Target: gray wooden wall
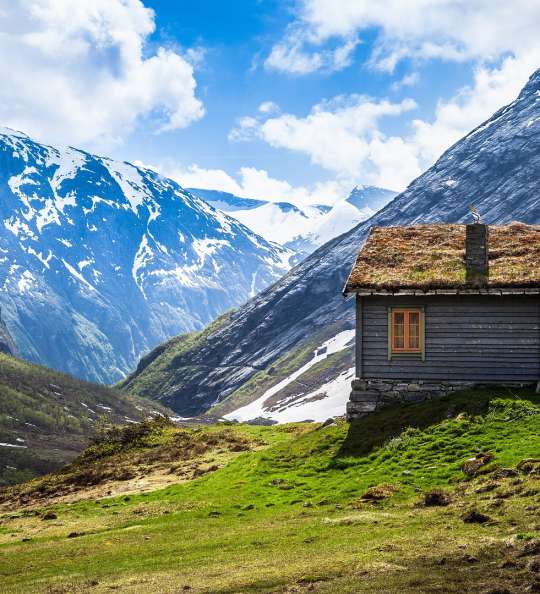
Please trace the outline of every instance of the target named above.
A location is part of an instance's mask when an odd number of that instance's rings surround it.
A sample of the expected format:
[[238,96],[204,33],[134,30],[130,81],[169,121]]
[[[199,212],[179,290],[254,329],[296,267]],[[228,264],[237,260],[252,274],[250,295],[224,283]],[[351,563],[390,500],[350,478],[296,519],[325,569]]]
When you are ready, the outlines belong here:
[[[388,297],[364,296],[358,318],[362,325],[361,354],[362,378],[486,381],[516,381],[531,382],[540,380],[540,296],[477,296]],[[425,306],[425,360],[398,357],[388,360],[388,308],[390,306]]]

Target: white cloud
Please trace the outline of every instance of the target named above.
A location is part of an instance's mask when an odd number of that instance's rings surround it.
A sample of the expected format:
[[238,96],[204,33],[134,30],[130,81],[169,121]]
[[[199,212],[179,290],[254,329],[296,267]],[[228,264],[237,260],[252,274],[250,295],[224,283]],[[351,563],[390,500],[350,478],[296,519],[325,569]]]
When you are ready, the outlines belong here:
[[463,88],[450,100],[439,100],[433,119],[412,119],[410,131],[402,136],[387,136],[380,131],[380,119],[387,116],[398,116],[412,110],[415,104],[409,99],[396,104],[385,100],[378,101],[355,95],[314,106],[308,116],[300,117],[286,113],[275,116],[240,118],[238,127],[229,134],[231,140],[263,140],[273,147],[291,150],[307,155],[313,163],[337,174],[340,180],[346,179],[353,183],[369,183],[401,191],[416,177],[435,162],[444,151],[492,115],[498,109],[514,100],[540,60],[540,53],[532,52],[523,57],[508,56],[497,66],[478,66],[475,70],[472,84]]
[[460,90],[455,97],[448,101],[440,101],[436,109],[434,121],[413,120],[413,124],[415,131],[413,139],[420,157],[426,165],[433,163],[439,155],[467,133],[487,119],[498,109],[514,100],[538,64],[540,55],[533,53],[522,58],[507,57],[499,67],[490,68],[484,66],[476,68],[473,84]]
[[381,170],[387,176],[384,181],[384,187],[398,188],[421,172],[409,155],[401,163],[396,159],[397,166],[392,172],[386,164],[391,159],[384,150],[398,152],[401,158],[405,151],[399,139],[385,137],[378,129],[380,119],[389,116],[397,116],[415,108],[416,103],[408,98],[396,104],[386,100],[375,101],[365,96],[353,95],[336,97],[332,100],[314,106],[305,118],[286,113],[273,117],[241,118],[238,127],[230,132],[229,138],[234,141],[261,139],[276,148],[283,148],[306,154],[313,163],[335,173],[342,179],[381,184]]
[[104,146],[124,140],[142,118],[151,120],[156,130],[167,130],[185,127],[204,114],[203,104],[195,97],[196,84],[192,63],[201,58],[201,50],[196,49],[184,55],[162,46],[151,52],[147,42],[155,27],[153,11],[145,7],[140,0],[93,0],[87,3],[76,0],[15,0],[5,5],[0,13],[0,76],[4,82],[0,88],[0,122],[51,142]]
[[306,41],[305,33],[302,28],[294,25],[289,28],[286,38],[274,46],[264,63],[266,68],[296,75],[304,75],[322,69],[329,71],[341,70],[351,64],[354,52],[359,42],[355,37],[348,38],[335,47],[319,51],[306,51],[304,46]]
[[420,80],[420,76],[418,72],[413,72],[406,75],[401,79],[392,83],[391,87],[392,91],[396,92],[405,87],[412,87],[416,85]]
[[280,110],[279,106],[275,103],[271,101],[265,101],[259,105],[258,110],[261,113],[265,114],[274,113],[278,113]]
[[184,187],[191,188],[213,189],[232,193],[240,197],[255,198],[279,202],[284,201],[299,205],[320,204],[332,204],[348,195],[354,185],[351,180],[331,180],[314,184],[312,187],[294,186],[287,181],[271,177],[267,171],[251,167],[242,167],[234,177],[221,169],[206,169],[194,164],[186,168],[173,164],[167,164],[155,169],[177,181]]
[[[431,0],[341,0],[336,4],[336,0],[299,0],[296,20],[288,28],[283,40],[274,46],[268,59],[269,64],[282,70],[288,70],[287,56],[294,55],[298,59],[290,61],[290,73],[301,74],[328,67],[334,53],[327,46],[333,46],[341,40],[346,44],[364,32],[374,28],[380,31],[371,57],[372,65],[391,72],[399,61],[406,57],[460,61],[472,59],[491,60],[499,58],[508,52],[521,55],[537,42],[540,17],[540,2],[526,0],[447,0],[435,2]],[[295,64],[300,60],[311,67],[298,68]],[[271,57],[277,54],[283,58],[277,65]]]
[[[313,163],[350,179],[402,189],[417,175],[432,164],[443,151],[489,117],[498,109],[514,99],[531,74],[540,64],[540,39],[536,30],[540,19],[540,3],[527,0],[445,0],[438,2],[431,0],[339,0],[336,7],[336,0],[298,0],[298,9],[295,21],[289,25],[282,40],[273,48],[266,65],[295,74],[305,74],[317,70],[340,69],[333,59],[335,49],[357,40],[366,32],[377,34],[366,63],[374,68],[391,73],[400,61],[408,58],[418,67],[421,60],[469,61],[473,72],[472,81],[448,99],[440,99],[432,117],[412,120],[409,133],[387,137],[380,129],[380,117],[403,114],[411,106],[351,96],[352,105],[345,107],[317,104],[305,118],[286,113],[271,117],[244,118],[230,134],[230,140],[262,139],[272,146],[297,151],[309,156]],[[394,91],[415,85],[420,77],[416,70],[391,84],[390,89]],[[378,110],[384,105],[398,108],[396,112]],[[279,64],[273,61],[273,56],[281,56]]]

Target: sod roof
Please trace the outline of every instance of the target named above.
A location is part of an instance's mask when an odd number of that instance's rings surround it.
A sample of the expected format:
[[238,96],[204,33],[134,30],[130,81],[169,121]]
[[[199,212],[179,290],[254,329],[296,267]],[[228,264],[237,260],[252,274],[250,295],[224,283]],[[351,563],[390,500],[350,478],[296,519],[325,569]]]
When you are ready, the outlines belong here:
[[[474,287],[467,281],[465,261],[465,224],[427,224],[401,227],[374,227],[359,254],[345,286],[344,293],[381,290],[390,291],[408,290],[463,289]],[[507,225],[489,226],[489,273],[487,285],[488,289],[509,288],[540,288],[540,225],[528,225],[520,223],[514,223]]]

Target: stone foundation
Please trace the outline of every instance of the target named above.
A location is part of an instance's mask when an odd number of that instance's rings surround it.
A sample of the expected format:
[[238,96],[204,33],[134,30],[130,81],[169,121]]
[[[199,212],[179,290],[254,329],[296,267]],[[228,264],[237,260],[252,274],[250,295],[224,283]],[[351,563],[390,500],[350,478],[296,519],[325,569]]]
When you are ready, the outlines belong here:
[[[489,384],[483,383],[460,381],[447,382],[438,381],[410,380],[355,379],[352,383],[352,389],[347,407],[347,419],[351,421],[361,418],[372,412],[397,404],[421,402],[438,398],[455,391],[476,387],[481,387]],[[517,383],[505,383],[504,386],[519,387],[524,387],[529,384]]]

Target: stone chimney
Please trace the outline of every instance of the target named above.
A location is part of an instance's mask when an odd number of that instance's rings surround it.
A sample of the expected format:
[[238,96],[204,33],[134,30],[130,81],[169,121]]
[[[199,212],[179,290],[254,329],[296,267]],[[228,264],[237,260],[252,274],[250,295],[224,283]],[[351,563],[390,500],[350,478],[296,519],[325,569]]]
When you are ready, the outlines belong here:
[[484,286],[488,283],[489,269],[488,247],[489,235],[488,225],[482,223],[466,224],[465,254],[466,266],[466,277],[467,283],[476,286]]

